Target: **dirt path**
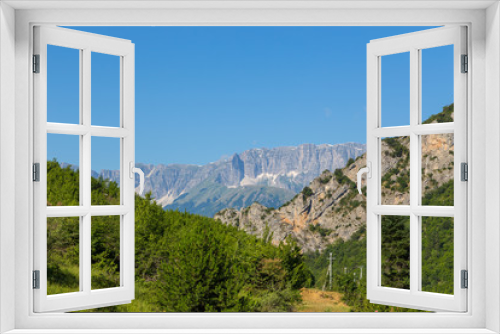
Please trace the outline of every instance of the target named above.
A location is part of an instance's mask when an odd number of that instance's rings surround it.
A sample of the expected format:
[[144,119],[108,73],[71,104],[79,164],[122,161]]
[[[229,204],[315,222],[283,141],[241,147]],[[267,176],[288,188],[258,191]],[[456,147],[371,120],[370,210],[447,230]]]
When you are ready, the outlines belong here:
[[303,301],[297,308],[297,312],[349,312],[350,310],[349,306],[348,306],[342,302],[342,295],[337,292],[327,291],[323,291],[316,289],[312,289],[302,288],[301,293]]

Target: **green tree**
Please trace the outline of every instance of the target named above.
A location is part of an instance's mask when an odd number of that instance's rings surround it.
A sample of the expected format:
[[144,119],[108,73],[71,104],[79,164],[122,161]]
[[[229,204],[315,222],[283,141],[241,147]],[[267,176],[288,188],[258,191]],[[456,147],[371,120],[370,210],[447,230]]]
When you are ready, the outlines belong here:
[[395,216],[382,216],[382,286],[405,289],[409,289],[410,285],[409,276],[410,248],[409,217]]

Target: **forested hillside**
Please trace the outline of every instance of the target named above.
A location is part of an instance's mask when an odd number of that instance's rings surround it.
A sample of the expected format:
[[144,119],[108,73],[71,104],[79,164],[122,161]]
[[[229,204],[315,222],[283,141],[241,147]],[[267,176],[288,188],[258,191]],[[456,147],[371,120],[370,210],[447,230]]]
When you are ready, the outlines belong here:
[[[300,288],[314,284],[314,278],[305,265],[304,258],[295,242],[291,240],[276,246],[269,242],[269,237],[257,238],[235,228],[224,225],[209,218],[176,211],[165,211],[147,194],[145,198],[136,196],[136,226],[136,298],[131,304],[104,308],[92,311],[143,312],[210,312],[224,311],[245,312],[292,311],[300,299]],[[78,291],[78,255],[79,223],[72,218],[50,218],[48,222],[48,294]],[[118,286],[119,282],[119,228],[112,217],[92,217],[92,289]],[[49,161],[48,166],[48,202],[63,205],[78,205],[78,172],[69,167],[61,168],[57,161]],[[117,204],[119,190],[116,183],[100,179],[92,179],[92,196],[98,204]]]

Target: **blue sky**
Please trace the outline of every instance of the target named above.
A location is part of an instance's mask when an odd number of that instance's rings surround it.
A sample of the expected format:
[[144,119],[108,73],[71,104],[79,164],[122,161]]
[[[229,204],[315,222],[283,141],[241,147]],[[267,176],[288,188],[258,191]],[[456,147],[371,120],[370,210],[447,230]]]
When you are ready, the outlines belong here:
[[[79,30],[127,39],[136,44],[136,161],[148,163],[176,163],[205,164],[234,153],[257,147],[273,147],[290,145],[355,142],[365,143],[366,137],[366,45],[370,40],[421,30],[429,27],[71,27]],[[78,123],[78,52],[51,46],[49,50],[48,105],[48,121]],[[384,57],[382,61],[382,94],[383,126],[406,125],[409,121],[409,56],[402,54]],[[119,60],[113,56],[92,54],[92,124],[118,126]],[[423,118],[440,111],[443,106],[453,102],[452,46],[423,51]],[[118,160],[114,141],[107,139],[94,139],[93,144],[92,169],[117,169]],[[51,138],[58,135],[49,135],[48,157],[77,164],[78,158],[78,141],[72,138],[62,141]]]

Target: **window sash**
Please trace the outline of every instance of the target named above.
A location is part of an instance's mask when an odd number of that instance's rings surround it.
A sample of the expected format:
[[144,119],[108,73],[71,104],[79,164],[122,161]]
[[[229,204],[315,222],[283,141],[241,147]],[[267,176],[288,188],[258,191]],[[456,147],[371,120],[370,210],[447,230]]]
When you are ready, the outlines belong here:
[[[130,162],[134,162],[134,45],[129,41],[66,29],[40,26],[35,28],[34,45],[34,54],[40,54],[40,73],[34,74],[34,161],[40,163],[40,182],[34,183],[34,270],[40,270],[40,289],[33,289],[34,312],[71,311],[127,303],[134,298],[135,289],[134,260],[134,180],[130,175]],[[53,45],[80,50],[80,124],[47,123],[47,45]],[[79,275],[80,287],[78,292],[51,295],[47,295],[47,217],[80,217],[79,236],[80,262]],[[80,143],[80,206],[47,207],[47,134],[63,134],[78,135]],[[91,126],[91,52],[97,52],[120,56],[120,128]],[[120,287],[95,290],[91,290],[91,217],[120,214]],[[108,206],[91,206],[91,140],[93,136],[120,138],[120,205]]]
[[[467,28],[457,26],[439,28],[372,41],[367,46],[367,159],[372,167],[372,177],[367,181],[367,298],[374,303],[427,310],[466,312],[467,308],[467,289],[461,289],[460,271],[467,268],[467,186],[466,182],[460,182],[460,162],[467,162],[467,125],[466,121],[467,93],[467,76],[459,72],[461,55],[467,53],[465,40]],[[421,49],[454,44],[454,123],[421,124],[420,108],[421,104]],[[454,296],[420,291],[422,262],[421,251],[421,216],[454,217]],[[454,207],[421,206],[421,134],[453,133],[455,146],[454,159]],[[410,126],[381,128],[381,102],[380,98],[381,76],[381,57],[402,52],[410,52]],[[401,215],[410,217],[410,290],[405,290],[385,287],[381,286],[381,246],[382,242],[381,221],[382,215]],[[410,205],[381,205],[381,137],[410,136]]]

